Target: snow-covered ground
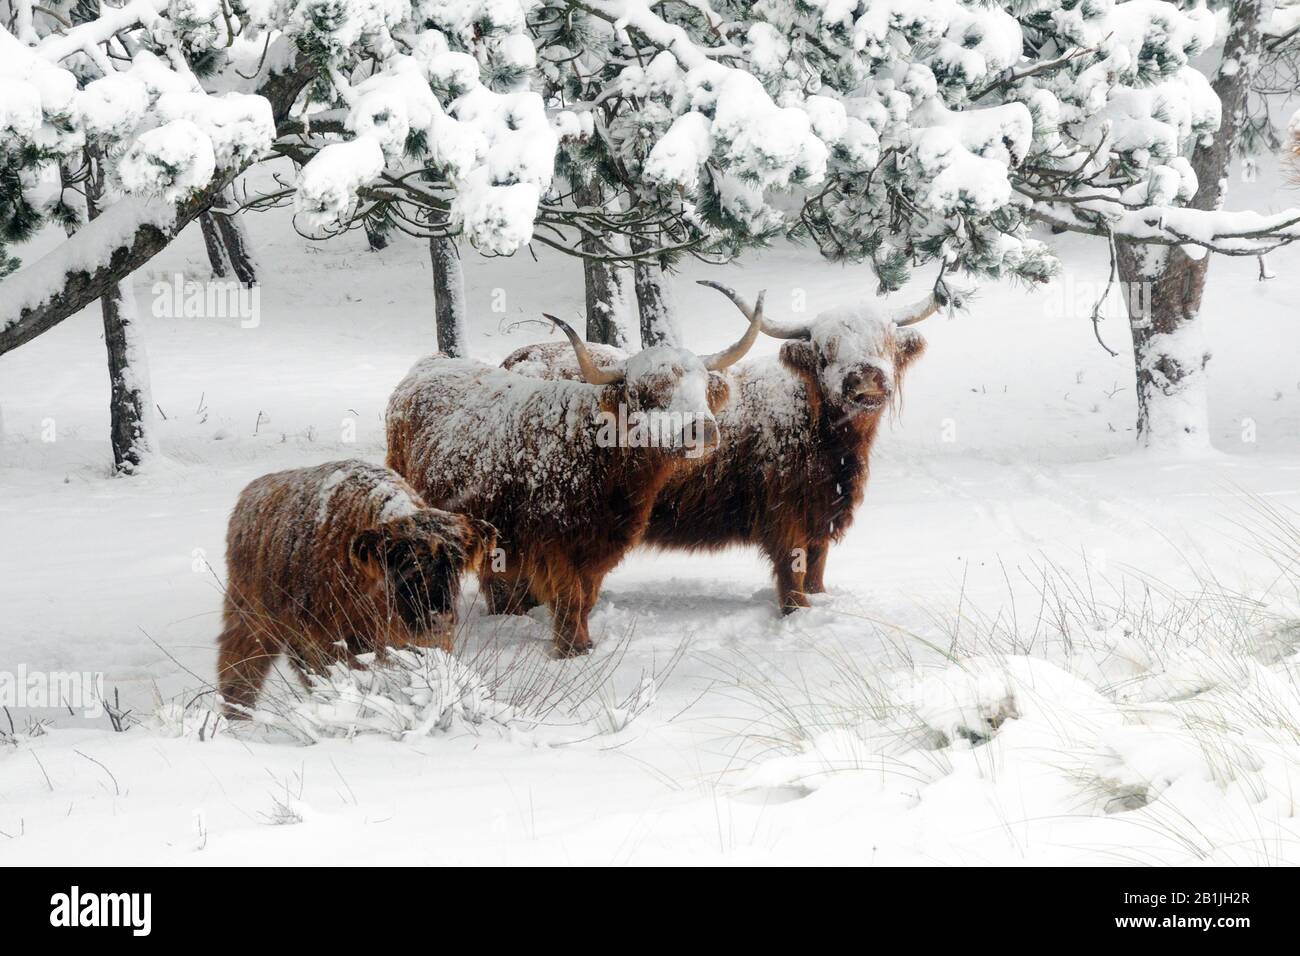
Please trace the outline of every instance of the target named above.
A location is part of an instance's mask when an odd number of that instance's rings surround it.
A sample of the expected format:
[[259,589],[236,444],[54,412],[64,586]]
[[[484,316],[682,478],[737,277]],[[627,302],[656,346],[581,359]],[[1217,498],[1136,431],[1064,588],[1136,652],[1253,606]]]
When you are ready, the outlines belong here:
[[[371,253],[360,234],[318,245],[295,237],[279,212],[251,220],[264,275],[255,321],[151,315],[177,276],[208,277],[196,229],[138,276],[163,456],[137,478],[109,478],[107,381],[97,312],[89,311],[0,360],[0,670],[99,672],[142,721],[124,732],[52,710],[47,733],[23,733],[32,710],[12,710],[17,739],[0,738],[0,855],[7,863],[664,862],[1095,863],[1300,862],[1300,669],[1296,567],[1284,577],[1253,531],[1263,508],[1300,509],[1300,333],[1294,317],[1300,249],[1274,256],[1275,281],[1258,283],[1255,260],[1215,261],[1205,307],[1214,454],[1187,461],[1133,452],[1132,358],[1118,317],[1101,324],[1114,359],[1096,345],[1087,313],[1104,280],[1105,248],[1078,238],[1060,239],[1068,272],[1046,291],[987,287],[965,315],[926,322],[929,350],[909,376],[902,413],[878,442],[869,492],[849,539],[831,554],[827,594],[808,612],[779,617],[767,568],[749,550],[704,557],[636,552],[609,578],[591,622],[596,652],[576,662],[551,659],[544,612],[520,620],[484,616],[468,586],[465,654],[499,696],[513,686],[517,715],[412,735],[358,734],[304,746],[290,734],[211,733],[199,703],[179,714],[213,676],[226,519],[240,488],[266,471],[354,456],[383,460],[382,408],[392,387],[434,341],[427,249],[410,239]],[[826,265],[808,250],[781,246],[724,271],[689,263],[674,286],[690,347],[715,350],[737,334],[736,310],[691,279],[721,277],[751,295],[763,287],[776,317],[874,295],[866,269]],[[465,261],[473,354],[496,361],[518,345],[550,336],[537,313],[576,314],[582,295],[578,263],[542,254]],[[1241,186],[1241,200],[1262,210],[1294,200],[1269,180]],[[1187,596],[1213,576],[1213,592]]]

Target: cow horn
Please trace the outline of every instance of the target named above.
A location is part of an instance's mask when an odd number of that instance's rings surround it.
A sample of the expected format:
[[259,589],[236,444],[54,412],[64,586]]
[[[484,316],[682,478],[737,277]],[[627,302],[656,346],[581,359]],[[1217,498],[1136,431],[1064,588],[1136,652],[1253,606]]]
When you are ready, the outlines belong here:
[[572,327],[557,317],[543,313],[544,317],[552,322],[569,340],[575,352],[579,366],[585,380],[590,384],[599,385],[611,384],[623,380],[625,372],[621,369],[602,369],[596,366],[585,344]]
[[894,324],[898,327],[903,327],[915,324],[920,322],[937,312],[939,308],[939,302],[936,296],[932,294],[924,300],[912,306],[899,311],[893,318]]
[[[811,336],[808,326],[794,325],[783,325],[771,322],[762,316],[760,307],[758,324],[761,331],[770,337],[781,339],[807,339]],[[708,280],[697,280],[698,284],[713,288],[729,298],[745,316],[753,321],[753,313],[746,302],[733,290],[719,283]]]
[[743,336],[735,343],[726,349],[701,358],[709,371],[720,371],[732,365],[744,357],[756,340],[762,325],[762,317],[765,295],[765,289],[758,294],[755,309],[751,311],[742,306],[741,310],[749,320],[750,324]]

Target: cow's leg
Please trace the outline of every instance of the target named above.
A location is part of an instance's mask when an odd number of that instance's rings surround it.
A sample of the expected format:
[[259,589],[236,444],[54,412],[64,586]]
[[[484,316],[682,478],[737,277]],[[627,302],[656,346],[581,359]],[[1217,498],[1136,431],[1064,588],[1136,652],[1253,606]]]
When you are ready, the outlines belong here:
[[602,574],[592,576],[586,580],[586,606],[589,614],[594,608],[598,598],[604,575]]
[[500,574],[480,575],[480,587],[489,614],[525,614],[540,603],[532,594],[526,579],[521,576],[511,576]]
[[270,670],[279,648],[266,646],[252,627],[237,613],[227,615],[227,624],[218,639],[218,661],[217,665],[218,689],[224,703],[223,710],[227,718],[234,719],[246,717],[247,711],[251,710]]
[[829,540],[817,540],[809,543],[807,555],[807,567],[804,580],[804,592],[808,594],[818,594],[825,593],[824,573],[829,549]]
[[778,602],[783,614],[788,614],[800,608],[807,608],[811,606],[805,593],[805,578],[808,558],[807,548],[794,542],[787,541],[768,547],[768,555],[774,566]]
[[558,589],[549,603],[552,614],[554,639],[557,652],[564,657],[578,656],[591,650],[587,619],[590,611],[589,597],[593,592],[591,583],[587,579],[576,578],[564,587]]

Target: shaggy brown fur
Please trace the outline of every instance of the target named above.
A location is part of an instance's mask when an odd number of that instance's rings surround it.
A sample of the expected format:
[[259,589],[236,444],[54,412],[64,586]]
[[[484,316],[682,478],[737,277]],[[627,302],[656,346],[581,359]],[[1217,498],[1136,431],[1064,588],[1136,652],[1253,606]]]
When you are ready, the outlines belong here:
[[[824,572],[830,544],[843,538],[864,495],[870,452],[885,410],[898,400],[904,370],[924,351],[924,338],[912,328],[897,328],[888,318],[850,309],[826,313],[805,328],[807,338],[784,342],[777,360],[751,360],[731,369],[732,400],[717,418],[721,437],[719,453],[677,471],[660,489],[643,541],[655,547],[707,551],[740,544],[759,546],[772,562],[780,606],[785,613],[810,605],[806,594],[825,592]],[[578,373],[571,355],[549,342],[517,349],[502,364],[521,373],[549,379],[573,379]],[[618,362],[623,354],[615,348],[592,348],[594,361],[603,367]]]
[[475,568],[495,546],[495,531],[483,521],[428,507],[407,483],[386,468],[354,459],[266,475],[251,482],[243,491],[230,518],[227,545],[228,576],[223,631],[219,638],[218,683],[229,716],[238,716],[252,706],[276,656],[283,651],[301,677],[341,660],[357,666],[356,655],[392,647],[431,646],[451,650],[461,572]]
[[[514,351],[501,363],[501,367],[537,378],[582,381],[583,377],[571,348],[565,343],[545,342],[522,346]],[[619,348],[598,343],[587,343],[587,349],[598,367],[611,368],[627,360],[628,354]]]
[[[388,465],[406,478],[429,501],[488,520],[500,530],[501,550],[479,575],[492,610],[502,614],[540,601],[551,608],[556,649],[566,656],[590,649],[587,619],[604,577],[642,536],[657,493],[676,471],[717,446],[715,413],[729,397],[725,379],[688,351],[662,347],[643,352],[628,364],[624,381],[596,386],[583,381],[544,382],[475,362],[432,356],[418,363],[393,393],[388,410]],[[694,444],[653,447],[612,446],[601,439],[600,414],[617,415],[620,404],[630,413],[679,409],[694,416],[700,430]]]

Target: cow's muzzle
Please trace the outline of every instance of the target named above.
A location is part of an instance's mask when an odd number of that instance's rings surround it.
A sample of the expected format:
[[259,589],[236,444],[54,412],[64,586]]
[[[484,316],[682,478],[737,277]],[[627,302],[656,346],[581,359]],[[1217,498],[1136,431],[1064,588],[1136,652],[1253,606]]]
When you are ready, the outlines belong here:
[[842,395],[845,406],[856,411],[871,412],[877,411],[884,407],[891,399],[893,390],[892,385],[881,370],[876,368],[869,368],[862,371],[851,372],[845,377]]

